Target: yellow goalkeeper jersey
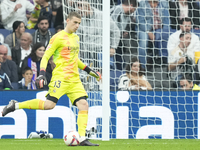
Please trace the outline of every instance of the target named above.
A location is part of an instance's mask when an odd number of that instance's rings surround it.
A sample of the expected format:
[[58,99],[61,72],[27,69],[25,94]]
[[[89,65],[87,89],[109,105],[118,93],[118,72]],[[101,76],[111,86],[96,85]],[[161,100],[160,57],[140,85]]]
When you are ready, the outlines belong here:
[[53,70],[52,77],[52,81],[54,80],[58,80],[70,82],[80,82],[79,74],[78,69],[78,65],[79,57],[78,59],[79,49],[79,37],[75,34],[74,33],[70,34],[62,30],[53,36],[50,40],[49,44],[46,49],[45,53],[42,59],[40,66],[41,70],[42,68],[46,69],[47,63],[50,57],[53,55],[53,60],[56,65],[55,69]]

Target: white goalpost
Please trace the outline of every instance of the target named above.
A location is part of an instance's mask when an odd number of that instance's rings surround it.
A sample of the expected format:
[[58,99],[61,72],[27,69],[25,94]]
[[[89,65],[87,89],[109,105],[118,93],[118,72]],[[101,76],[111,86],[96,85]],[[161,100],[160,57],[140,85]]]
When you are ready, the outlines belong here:
[[103,0],[103,39],[103,57],[102,62],[103,60],[102,72],[103,76],[102,90],[102,114],[102,140],[109,140],[109,133],[110,128],[109,127],[110,109],[110,65],[108,65],[110,62],[110,50],[109,52],[110,46],[110,16],[106,15],[110,13],[110,1],[108,0]]

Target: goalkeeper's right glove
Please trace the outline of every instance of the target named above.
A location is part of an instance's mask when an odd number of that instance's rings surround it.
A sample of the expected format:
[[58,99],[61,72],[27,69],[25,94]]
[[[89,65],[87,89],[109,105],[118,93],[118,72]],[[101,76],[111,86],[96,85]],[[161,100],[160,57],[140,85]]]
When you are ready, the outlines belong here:
[[97,81],[100,81],[101,79],[101,74],[98,72],[96,72],[89,67],[87,65],[83,70],[85,71],[90,75],[96,78]]
[[38,77],[36,79],[36,87],[39,89],[44,87],[44,85],[47,85],[47,81],[45,75],[45,71],[43,70],[41,70]]

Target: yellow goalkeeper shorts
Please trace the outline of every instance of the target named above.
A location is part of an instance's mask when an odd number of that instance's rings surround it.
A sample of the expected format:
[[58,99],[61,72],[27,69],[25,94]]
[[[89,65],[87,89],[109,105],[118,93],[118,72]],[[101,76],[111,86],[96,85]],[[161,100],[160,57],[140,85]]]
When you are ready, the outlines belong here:
[[63,81],[57,80],[51,80],[51,82],[49,84],[49,90],[46,96],[49,94],[49,95],[58,99],[62,96],[66,94],[70,100],[72,104],[73,104],[75,100],[81,97],[85,97],[84,96],[88,97],[88,96],[81,82],[73,82],[75,83]]

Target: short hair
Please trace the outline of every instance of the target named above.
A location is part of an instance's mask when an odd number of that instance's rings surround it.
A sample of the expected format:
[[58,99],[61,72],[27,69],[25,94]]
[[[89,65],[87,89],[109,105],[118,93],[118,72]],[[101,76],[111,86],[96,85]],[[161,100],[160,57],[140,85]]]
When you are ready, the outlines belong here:
[[191,18],[185,17],[186,18],[182,18],[180,21],[180,24],[183,24],[183,22],[191,22],[192,24],[192,22]]
[[42,20],[46,20],[49,21],[47,17],[45,16],[40,16],[38,19],[37,24],[39,24]]
[[139,6],[138,5],[138,4],[137,0],[122,0],[122,4],[127,5],[131,5],[131,3],[133,7]]
[[22,70],[22,74],[23,74],[27,73],[25,72],[29,70],[32,71],[32,69],[31,68],[27,66],[28,67],[26,67]]
[[131,73],[131,70],[133,63],[138,62],[139,62],[140,66],[139,76],[140,76],[144,75],[144,71],[146,70],[143,69],[139,60],[135,55],[134,58],[133,56],[129,64],[127,64],[126,68],[126,72],[127,74]]
[[80,19],[81,19],[81,15],[78,13],[74,11],[73,11],[69,13],[67,18],[70,19],[74,18],[72,17],[76,17]]
[[191,34],[191,32],[188,32],[184,31],[180,34],[179,38],[181,38],[187,34]]
[[185,74],[181,77],[180,82],[182,80],[186,80],[190,83],[192,83],[193,82],[192,77],[193,77],[192,74],[188,73],[186,74]]

